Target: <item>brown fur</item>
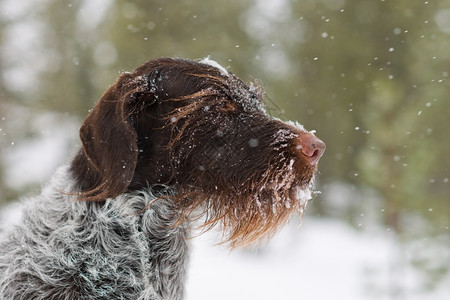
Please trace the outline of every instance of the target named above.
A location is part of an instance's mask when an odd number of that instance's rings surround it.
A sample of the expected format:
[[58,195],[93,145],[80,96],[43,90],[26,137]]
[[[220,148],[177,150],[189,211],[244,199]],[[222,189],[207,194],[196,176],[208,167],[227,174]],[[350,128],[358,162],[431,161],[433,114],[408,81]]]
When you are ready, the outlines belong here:
[[[71,169],[81,192],[80,200],[101,202],[126,192],[140,189],[157,184],[172,186],[178,191],[174,201],[181,215],[179,222],[189,219],[205,217],[204,225],[208,230],[218,223],[222,224],[225,242],[230,242],[232,247],[245,246],[272,234],[289,220],[294,213],[302,214],[306,203],[299,200],[298,191],[310,188],[318,164],[309,162],[308,157],[299,150],[307,137],[313,135],[299,127],[272,118],[265,113],[262,89],[255,84],[247,85],[232,74],[228,74],[208,64],[179,59],[156,59],[145,64],[133,72],[121,75],[115,84],[106,91],[84,122],[80,131],[83,147],[72,163]],[[312,155],[320,157],[325,147],[317,138],[317,148]]]

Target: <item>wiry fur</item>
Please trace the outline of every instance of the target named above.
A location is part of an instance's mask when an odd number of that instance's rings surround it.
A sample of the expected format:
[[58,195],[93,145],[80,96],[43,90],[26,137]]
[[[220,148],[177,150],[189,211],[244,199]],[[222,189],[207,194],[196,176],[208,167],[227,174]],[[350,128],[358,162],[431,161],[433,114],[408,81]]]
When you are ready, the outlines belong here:
[[202,218],[204,230],[220,224],[224,239],[232,248],[246,246],[270,237],[295,214],[302,214],[311,194],[317,163],[325,148],[325,144],[301,126],[273,118],[266,113],[262,89],[256,84],[247,84],[211,60],[200,62],[178,59],[156,59],[141,66],[131,73],[124,73],[102,96],[84,122],[80,130],[82,147],[68,167],[61,170],[41,195],[27,202],[23,221],[0,245],[0,299],[120,299],[173,300],[182,299],[189,223]]
[[77,201],[75,196],[59,192],[74,184],[66,168],[61,168],[41,195],[26,203],[23,221],[1,246],[0,265],[0,299],[59,299],[63,300],[72,299],[182,299],[187,251],[187,222],[180,226],[174,226],[177,216],[171,200],[160,195],[173,193],[170,189],[159,186],[157,193],[150,188],[109,199],[102,206],[97,203]]

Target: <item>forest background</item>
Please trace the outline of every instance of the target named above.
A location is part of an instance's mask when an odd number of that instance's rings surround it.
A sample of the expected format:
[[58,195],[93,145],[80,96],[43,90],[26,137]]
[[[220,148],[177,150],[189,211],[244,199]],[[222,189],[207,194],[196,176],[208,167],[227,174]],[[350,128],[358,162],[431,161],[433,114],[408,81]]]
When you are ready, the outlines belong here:
[[[245,80],[259,79],[265,86],[269,113],[282,119],[297,120],[327,143],[327,149],[321,161],[317,195],[308,207],[307,215],[316,219],[341,221],[369,237],[375,228],[383,230],[399,247],[389,269],[411,268],[421,274],[411,293],[428,293],[449,285],[450,246],[450,77],[450,1],[368,0],[234,0],[226,1],[100,0],[94,1],[40,0],[26,1],[0,0],[0,206],[6,206],[20,196],[37,194],[58,165],[65,163],[78,148],[77,129],[100,95],[122,72],[131,70],[150,59],[164,56],[197,59],[209,56]],[[408,287],[394,282],[382,294],[389,299],[407,299]]]

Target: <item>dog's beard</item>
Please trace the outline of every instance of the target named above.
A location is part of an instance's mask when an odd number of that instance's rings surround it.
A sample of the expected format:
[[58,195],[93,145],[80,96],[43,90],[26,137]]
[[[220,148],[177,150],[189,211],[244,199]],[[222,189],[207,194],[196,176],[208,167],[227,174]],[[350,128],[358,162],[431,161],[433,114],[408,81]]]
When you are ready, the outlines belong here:
[[[260,151],[255,160],[255,166],[243,161],[241,166],[239,162],[240,157],[233,157],[240,152],[232,150],[248,147],[248,139],[241,140],[236,138],[238,143],[224,140],[224,144],[230,146],[210,145],[213,151],[197,147],[197,145],[206,145],[215,137],[217,132],[233,132],[237,125],[229,122],[226,117],[214,123],[222,126],[204,133],[204,128],[210,125],[203,111],[205,107],[212,107],[214,90],[207,90],[189,97],[198,98],[197,102],[180,107],[167,115],[166,119],[172,121],[167,125],[173,129],[168,147],[173,165],[173,177],[177,184],[178,193],[175,200],[180,212],[179,222],[191,221],[200,221],[205,232],[219,224],[222,234],[222,243],[228,243],[233,248],[256,244],[271,237],[296,214],[302,217],[308,201],[311,197],[316,166],[308,165],[294,147],[293,140],[299,136],[290,129],[283,128],[273,132],[268,132],[253,131],[261,133],[260,140]],[[257,127],[241,120],[243,125],[249,126],[249,130]],[[280,122],[271,126],[280,126]],[[176,101],[184,101],[183,97]],[[234,165],[232,169],[225,167]],[[265,125],[271,125],[266,120]],[[299,132],[303,128],[297,128]]]
[[[237,187],[235,185],[222,187],[212,184],[205,188],[187,187],[180,189],[177,199],[181,211],[180,220],[201,220],[201,228],[206,231],[219,224],[222,235],[222,243],[228,243],[231,248],[244,247],[256,244],[269,239],[290,220],[292,216],[297,215],[302,218],[307,204],[313,193],[315,168],[303,165],[299,159],[282,159],[262,174],[258,175]],[[209,186],[215,186],[212,190]]]

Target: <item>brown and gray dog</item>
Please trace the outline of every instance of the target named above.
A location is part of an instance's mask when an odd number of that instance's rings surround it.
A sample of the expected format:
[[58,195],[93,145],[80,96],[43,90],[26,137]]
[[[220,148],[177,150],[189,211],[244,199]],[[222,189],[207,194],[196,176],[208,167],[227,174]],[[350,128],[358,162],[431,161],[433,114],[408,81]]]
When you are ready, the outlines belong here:
[[83,123],[80,132],[82,148],[69,165],[59,169],[41,195],[24,201],[22,222],[6,233],[0,244],[0,299],[182,299],[188,247],[187,242],[192,222],[201,220],[203,228],[209,229],[219,224],[223,234],[223,241],[233,248],[247,246],[271,236],[295,214],[302,214],[311,194],[317,164],[325,149],[325,144],[298,124],[279,120],[267,115],[261,88],[255,84],[248,85],[213,61],[206,59],[199,62],[180,59],[157,59],[144,64],[131,73],[122,74],[114,85],[106,91]]

